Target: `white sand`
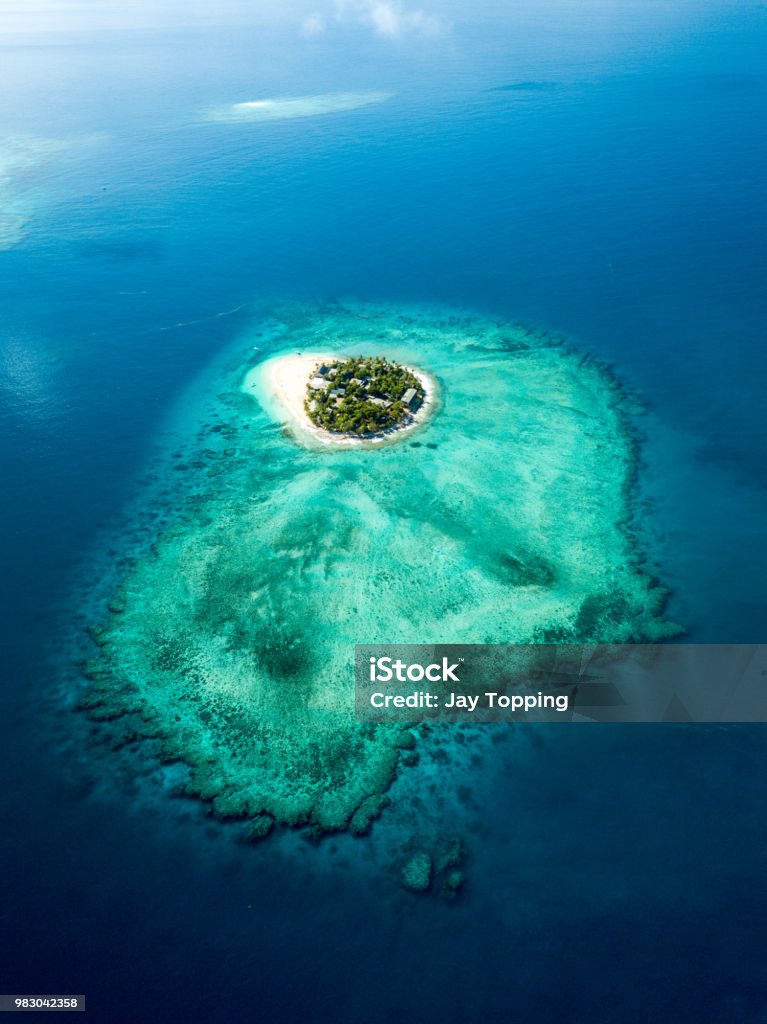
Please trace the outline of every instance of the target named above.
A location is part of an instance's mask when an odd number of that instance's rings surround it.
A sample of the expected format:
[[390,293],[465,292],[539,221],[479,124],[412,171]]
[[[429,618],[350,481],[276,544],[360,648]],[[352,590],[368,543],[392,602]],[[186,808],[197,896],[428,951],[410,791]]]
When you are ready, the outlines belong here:
[[434,410],[437,391],[435,379],[417,368],[407,367],[421,383],[425,397],[420,407],[407,424],[368,438],[330,432],[314,425],[304,409],[308,381],[320,364],[344,357],[338,353],[315,353],[317,352],[274,356],[257,365],[246,376],[242,389],[257,398],[272,417],[288,425],[298,440],[328,445],[367,447],[397,440],[423,424]]

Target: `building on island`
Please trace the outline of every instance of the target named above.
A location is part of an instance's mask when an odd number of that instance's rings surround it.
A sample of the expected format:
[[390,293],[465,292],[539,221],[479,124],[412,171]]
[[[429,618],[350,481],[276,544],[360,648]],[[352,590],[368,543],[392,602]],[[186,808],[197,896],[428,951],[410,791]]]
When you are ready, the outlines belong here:
[[420,403],[416,389],[412,387],[406,390],[402,398],[402,403],[413,412],[416,409]]
[[315,391],[322,390],[326,390],[330,386],[329,382],[320,376],[312,377],[309,382],[309,388]]

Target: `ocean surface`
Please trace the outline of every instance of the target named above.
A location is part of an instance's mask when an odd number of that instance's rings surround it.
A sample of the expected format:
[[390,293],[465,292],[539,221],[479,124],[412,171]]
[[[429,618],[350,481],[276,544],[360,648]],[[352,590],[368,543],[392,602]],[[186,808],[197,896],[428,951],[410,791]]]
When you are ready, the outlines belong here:
[[[392,7],[394,22],[371,21],[368,5],[262,13],[234,1],[212,13],[165,3],[115,12],[108,6],[0,10],[0,531],[3,667],[0,683],[0,992],[84,993],[94,1021],[436,1021],[763,1022],[767,1017],[764,767],[767,745],[764,727],[538,727],[465,731],[459,742],[427,748],[418,772],[404,773],[371,837],[313,841],[292,832],[254,846],[178,792],[177,767],[159,766],[152,745],[93,723],[74,710],[90,627],[104,620],[114,587],[175,512],[186,477],[172,467],[226,368],[240,359],[260,319],[277,303],[365,302],[457,310],[552,335],[608,366],[644,412],[637,420],[644,439],[634,518],[647,569],[671,589],[666,613],[699,642],[759,642],[763,638],[767,469],[764,406],[767,293],[767,76],[763,71],[767,18],[763,3],[671,2],[662,4],[507,5],[441,5],[428,17]],[[397,852],[416,820],[424,830],[456,830],[468,846],[466,888],[452,905],[402,892],[395,877]]]

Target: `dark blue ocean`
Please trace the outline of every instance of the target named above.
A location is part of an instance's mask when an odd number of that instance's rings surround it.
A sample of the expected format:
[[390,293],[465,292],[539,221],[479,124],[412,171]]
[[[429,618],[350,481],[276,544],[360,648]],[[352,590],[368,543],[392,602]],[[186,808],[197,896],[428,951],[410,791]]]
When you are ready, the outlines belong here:
[[[669,614],[698,642],[761,642],[764,638],[767,333],[767,7],[758,2],[625,2],[393,5],[137,4],[62,5],[34,3],[0,11],[0,529],[3,664],[0,682],[0,992],[86,993],[89,1019],[98,1022],[414,1022],[767,1022],[765,727],[661,726],[521,729],[478,747],[457,797],[469,854],[467,889],[453,906],[404,894],[371,852],[377,841],[275,838],[253,848],[175,793],[171,774],[158,771],[151,747],[109,735],[73,709],[87,633],[130,558],[151,540],[173,502],[174,485],[157,466],[178,427],[175,404],[212,378],[212,367],[270,301],[344,299],[454,306],[548,331],[605,362],[646,407],[637,515],[647,566],[670,587]],[[387,99],[311,116],[235,122],[209,114],[246,100],[385,92]],[[421,814],[449,800],[437,777]]]

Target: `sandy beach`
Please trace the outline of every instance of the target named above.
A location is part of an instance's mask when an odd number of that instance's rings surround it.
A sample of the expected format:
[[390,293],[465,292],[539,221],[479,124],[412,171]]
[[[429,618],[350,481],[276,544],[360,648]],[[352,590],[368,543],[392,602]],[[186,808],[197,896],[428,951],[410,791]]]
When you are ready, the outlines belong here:
[[298,439],[325,445],[368,447],[396,441],[412,432],[426,421],[434,410],[437,388],[435,379],[418,368],[407,367],[419,380],[424,390],[425,397],[421,406],[408,423],[394,429],[365,438],[323,430],[312,423],[304,408],[307,384],[314,371],[322,362],[342,358],[338,353],[314,352],[277,355],[256,366],[246,376],[242,389],[257,398],[274,418],[287,424]]

